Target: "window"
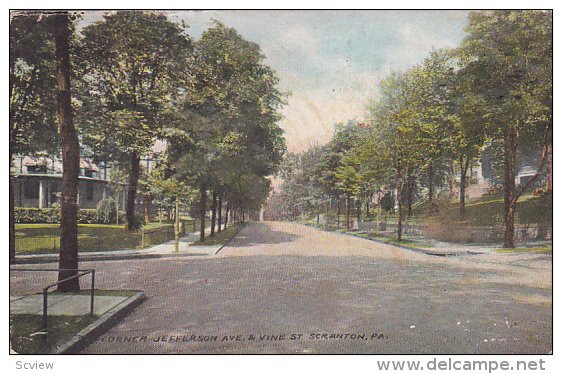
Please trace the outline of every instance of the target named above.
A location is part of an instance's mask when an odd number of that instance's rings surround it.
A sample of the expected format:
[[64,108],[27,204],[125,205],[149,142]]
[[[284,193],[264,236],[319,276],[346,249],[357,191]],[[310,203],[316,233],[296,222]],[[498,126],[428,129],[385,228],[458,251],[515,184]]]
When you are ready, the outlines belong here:
[[39,199],[39,180],[33,178],[31,179],[25,179],[23,184],[24,188],[24,194],[25,198],[32,199]]
[[28,167],[27,165],[27,172],[30,173],[36,174],[39,173],[47,173],[47,169],[46,165],[32,165],[34,166],[29,165]]

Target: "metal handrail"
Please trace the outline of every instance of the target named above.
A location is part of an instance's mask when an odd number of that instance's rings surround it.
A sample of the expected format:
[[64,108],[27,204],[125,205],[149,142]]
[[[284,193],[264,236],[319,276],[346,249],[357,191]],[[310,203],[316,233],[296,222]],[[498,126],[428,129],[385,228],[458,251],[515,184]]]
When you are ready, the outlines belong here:
[[95,275],[95,269],[32,269],[10,268],[10,271],[54,271],[58,272],[71,271],[75,271],[79,274],[74,275],[58,281],[45,287],[42,292],[43,296],[43,309],[42,328],[46,329],[48,325],[48,320],[47,316],[48,308],[48,290],[53,287],[72,279],[78,278],[91,273],[90,303],[90,315],[93,316],[94,312],[94,297]]

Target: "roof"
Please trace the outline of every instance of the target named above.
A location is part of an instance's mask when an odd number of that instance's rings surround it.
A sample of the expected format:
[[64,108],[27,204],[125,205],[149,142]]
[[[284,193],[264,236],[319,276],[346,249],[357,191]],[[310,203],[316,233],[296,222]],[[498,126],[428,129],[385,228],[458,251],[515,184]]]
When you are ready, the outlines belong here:
[[[62,179],[62,174],[55,174],[35,173],[14,173],[11,175],[15,178],[37,178],[44,179],[48,178],[57,179]],[[101,182],[107,184],[109,184],[111,181],[105,179],[88,177],[79,175],[78,178],[81,180],[85,180],[97,182]],[[123,185],[127,185],[127,183],[117,182],[117,184]]]
[[[29,156],[26,156],[22,158],[16,158],[14,163],[19,166],[19,160],[21,160],[22,166],[45,166],[49,169],[55,173],[62,173],[62,163],[59,159],[54,159],[44,156],[33,157]],[[100,171],[99,167],[96,164],[89,160],[81,158],[80,161],[80,168],[82,168],[93,171],[98,172]]]

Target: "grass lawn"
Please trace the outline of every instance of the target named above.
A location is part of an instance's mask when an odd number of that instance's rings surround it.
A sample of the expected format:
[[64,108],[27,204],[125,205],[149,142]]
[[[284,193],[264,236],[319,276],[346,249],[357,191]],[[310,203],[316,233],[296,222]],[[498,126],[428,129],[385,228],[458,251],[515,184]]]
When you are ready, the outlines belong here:
[[353,235],[361,238],[392,244],[397,244],[415,249],[424,249],[434,247],[430,243],[417,241],[412,239],[407,239],[403,237],[400,243],[395,236],[390,236],[376,235],[368,233],[358,230],[352,230],[344,228],[338,228],[334,226],[325,226],[321,225],[311,224],[308,221],[307,224],[329,231],[335,231],[339,232]]
[[[153,223],[144,227],[144,244],[142,241],[142,236],[141,231],[128,233],[123,225],[82,224],[78,226],[79,252],[103,251],[141,248],[142,243],[145,247],[165,242],[169,240],[173,239],[173,226],[169,224],[163,224]],[[16,252],[22,254],[58,253],[60,247],[59,228],[59,224],[16,224]]]
[[503,248],[494,250],[498,253],[511,254],[520,253],[524,253],[547,254],[552,254],[552,244],[546,244],[544,245],[529,246],[525,246],[514,248]]
[[[98,316],[83,315],[81,316],[48,316],[48,323],[47,334],[42,334],[42,315],[18,314],[10,315],[10,340],[13,348],[16,352],[24,354],[36,354],[49,353],[55,346],[59,342],[77,333],[96,320]],[[94,296],[123,296],[130,297],[135,295],[139,291],[131,290],[118,290],[94,289]],[[63,293],[67,295],[77,294],[82,295],[90,295],[90,289],[83,289],[76,293]],[[52,294],[58,294],[55,290]]]
[[206,237],[204,242],[199,241],[189,244],[196,246],[210,246],[226,244],[230,240],[237,235],[240,230],[246,225],[244,224],[237,224],[226,228],[219,233],[215,233],[215,237]]
[[16,352],[24,354],[37,354],[48,353],[55,347],[56,343],[64,339],[77,333],[94,321],[98,317],[89,315],[79,316],[48,316],[48,323],[47,334],[42,334],[42,315],[33,315],[23,314],[10,316],[10,340],[13,348]]
[[[487,196],[476,199],[467,201],[466,206],[466,213],[465,220],[461,221],[459,215],[459,209],[460,203],[457,201],[452,201],[446,204],[440,204],[439,211],[428,216],[428,220],[437,223],[459,223],[471,226],[489,226],[502,225],[503,221],[503,217],[504,205],[502,196]],[[522,195],[518,201],[516,209],[516,223],[521,224],[552,224],[552,195],[545,195],[538,197],[534,197],[530,193]],[[424,215],[423,207],[419,207],[423,209],[416,209],[418,214]]]

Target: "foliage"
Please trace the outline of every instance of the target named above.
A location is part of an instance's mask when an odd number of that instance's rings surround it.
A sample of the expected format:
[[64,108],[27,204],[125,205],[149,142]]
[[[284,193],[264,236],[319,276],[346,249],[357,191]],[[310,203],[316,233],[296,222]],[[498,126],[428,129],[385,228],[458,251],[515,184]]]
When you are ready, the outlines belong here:
[[44,16],[39,12],[15,12],[10,14],[9,93],[10,155],[21,154],[33,154],[39,152],[54,153],[58,148],[56,113],[56,78],[55,49],[52,25],[49,18]]
[[[46,208],[31,208],[15,207],[15,223],[60,223],[60,207]],[[113,213],[113,220],[107,220],[106,212],[105,210],[91,209],[80,209],[78,213],[78,224],[95,224],[113,223],[115,220],[115,213]]]
[[99,201],[96,207],[98,214],[99,223],[110,224],[108,223],[113,223],[116,221],[117,209],[117,204],[114,199],[105,198]]

